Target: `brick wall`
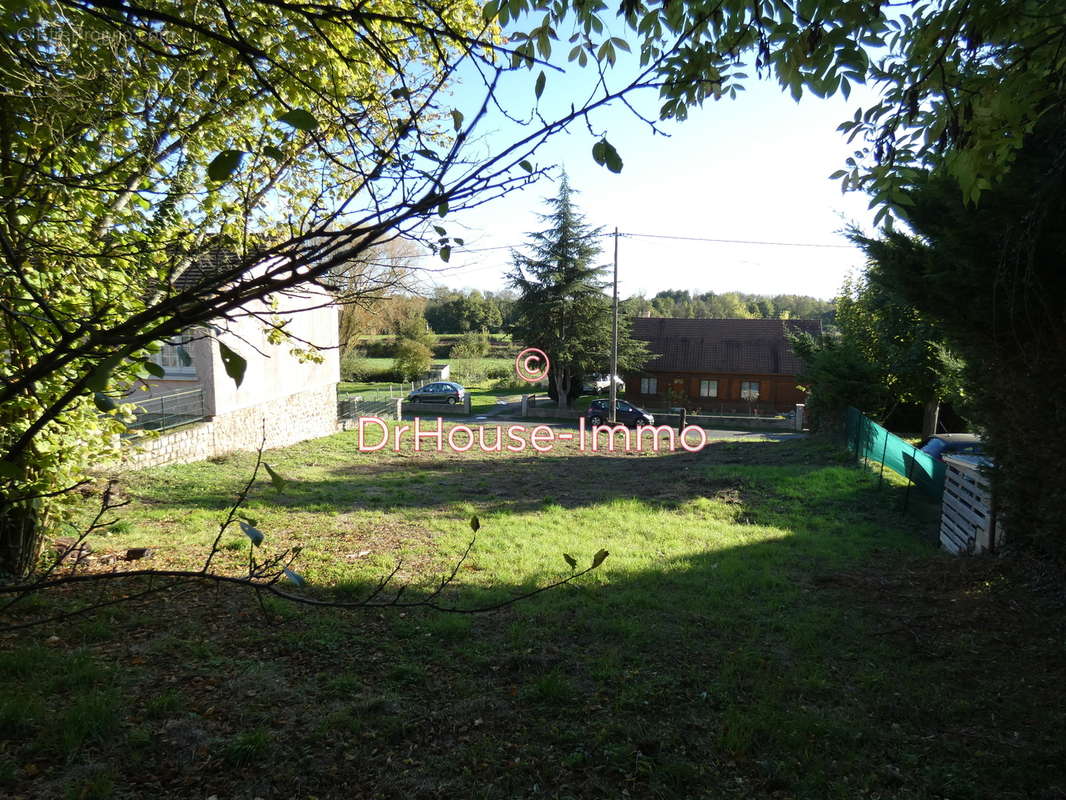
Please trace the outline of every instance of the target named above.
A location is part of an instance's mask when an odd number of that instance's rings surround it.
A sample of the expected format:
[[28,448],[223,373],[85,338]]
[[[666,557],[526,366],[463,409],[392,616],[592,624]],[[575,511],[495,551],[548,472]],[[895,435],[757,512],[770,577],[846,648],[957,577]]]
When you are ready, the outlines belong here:
[[203,460],[239,450],[254,451],[262,444],[265,429],[267,449],[285,446],[309,439],[329,435],[338,431],[336,385],[328,385],[269,401],[261,405],[238,409],[177,431],[134,440],[122,462],[122,466],[138,468],[176,463],[188,463]]

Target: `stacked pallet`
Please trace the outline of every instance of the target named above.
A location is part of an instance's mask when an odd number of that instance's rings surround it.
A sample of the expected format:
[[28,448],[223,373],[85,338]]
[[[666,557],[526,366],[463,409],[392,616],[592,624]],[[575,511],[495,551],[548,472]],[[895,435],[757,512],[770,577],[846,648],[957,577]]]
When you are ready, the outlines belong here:
[[994,550],[1001,542],[1001,530],[995,519],[990,481],[980,468],[990,466],[989,460],[981,456],[965,455],[948,455],[943,458],[946,468],[940,531],[940,541],[943,548],[955,554],[975,554]]

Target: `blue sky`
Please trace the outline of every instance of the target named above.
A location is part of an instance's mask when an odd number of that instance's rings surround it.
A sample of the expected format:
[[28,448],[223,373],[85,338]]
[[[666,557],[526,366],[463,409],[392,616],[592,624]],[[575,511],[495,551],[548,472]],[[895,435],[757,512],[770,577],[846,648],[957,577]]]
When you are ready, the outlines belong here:
[[[591,147],[596,140],[583,123],[549,141],[536,155],[538,165],[564,165],[578,194],[577,202],[591,224],[627,233],[836,246],[812,247],[672,241],[622,237],[618,251],[621,296],[670,289],[808,294],[826,299],[834,296],[848,273],[862,265],[862,255],[842,238],[839,231],[850,221],[868,228],[872,217],[865,195],[841,194],[838,183],[827,178],[854,149],[835,128],[861,105],[868,105],[871,94],[853,93],[849,101],[806,96],[797,104],[774,83],[749,79],[746,92],[693,110],[686,122],[661,124],[670,137],[654,135],[647,125],[621,106],[597,113],[591,122],[605,131],[625,162],[621,174],[613,174],[591,160]],[[446,221],[451,234],[464,236],[469,253],[456,248],[447,269],[428,275],[427,284],[488,290],[504,288],[510,258],[506,247],[521,246],[526,233],[539,227],[536,213],[544,210],[543,198],[555,194],[556,184],[543,180],[526,190]],[[567,75],[550,74],[541,103],[547,109],[567,106],[578,99],[579,78],[571,64]],[[504,96],[532,96],[532,77],[523,73],[503,86]],[[486,149],[513,136],[514,126],[496,120],[484,142]],[[478,88],[472,81],[456,90],[456,105],[475,100]],[[654,116],[657,100],[654,92],[637,97],[638,107]],[[611,260],[611,242],[604,240],[603,263]]]

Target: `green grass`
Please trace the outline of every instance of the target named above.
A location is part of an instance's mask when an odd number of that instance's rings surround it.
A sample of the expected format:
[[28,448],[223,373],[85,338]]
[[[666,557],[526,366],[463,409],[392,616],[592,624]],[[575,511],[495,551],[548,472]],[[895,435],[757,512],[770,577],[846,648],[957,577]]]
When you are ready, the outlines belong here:
[[[399,562],[405,598],[425,595],[469,543],[471,516],[480,517],[479,539],[441,601],[463,607],[500,600],[568,574],[563,552],[585,566],[600,547],[611,551],[602,567],[579,581],[491,614],[441,614],[414,610],[306,611],[271,600],[267,623],[252,596],[193,586],[107,622],[120,633],[87,650],[32,629],[0,651],[1,786],[15,795],[46,796],[48,785],[70,785],[91,764],[119,796],[183,797],[194,781],[204,795],[431,797],[663,797],[960,798],[1053,796],[1066,782],[1066,725],[1061,717],[1063,608],[1033,590],[1040,585],[1006,561],[949,559],[931,546],[936,511],[912,495],[910,514],[900,514],[903,487],[857,468],[830,446],[814,441],[720,440],[698,454],[582,454],[567,444],[547,454],[358,453],[354,432],[267,453],[269,463],[292,482],[280,495],[261,481],[245,509],[267,537],[258,557],[292,545],[304,547],[296,566],[319,596],[361,597]],[[130,528],[99,547],[154,546],[158,568],[195,565],[255,459],[246,453],[222,461],[145,470],[125,477]],[[238,572],[249,551],[226,549],[216,557],[219,569]],[[145,731],[166,737],[158,747],[145,742]]]

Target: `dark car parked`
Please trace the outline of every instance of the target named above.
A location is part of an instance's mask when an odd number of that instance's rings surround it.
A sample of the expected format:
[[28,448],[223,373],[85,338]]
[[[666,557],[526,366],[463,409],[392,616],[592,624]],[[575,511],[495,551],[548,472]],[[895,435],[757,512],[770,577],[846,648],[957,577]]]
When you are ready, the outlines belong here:
[[[654,418],[652,414],[623,400],[617,400],[616,411],[616,418],[619,423],[629,426],[650,425],[654,424]],[[608,424],[610,413],[609,400],[600,399],[592,402],[586,413],[586,421],[589,426]]]
[[434,382],[426,385],[411,392],[406,399],[410,402],[439,402],[454,405],[462,402],[465,396],[465,387],[453,382]]

